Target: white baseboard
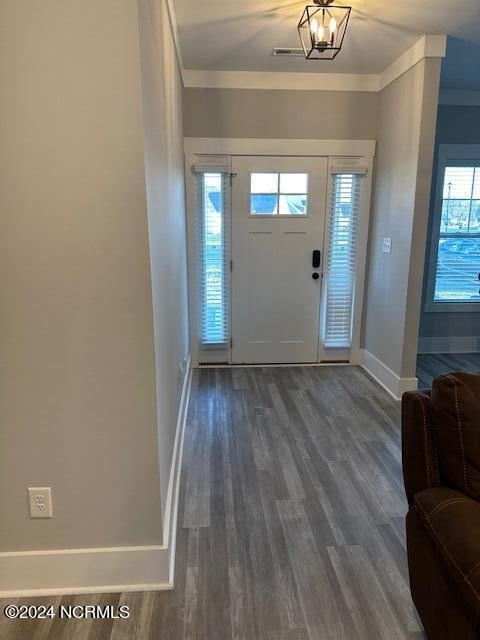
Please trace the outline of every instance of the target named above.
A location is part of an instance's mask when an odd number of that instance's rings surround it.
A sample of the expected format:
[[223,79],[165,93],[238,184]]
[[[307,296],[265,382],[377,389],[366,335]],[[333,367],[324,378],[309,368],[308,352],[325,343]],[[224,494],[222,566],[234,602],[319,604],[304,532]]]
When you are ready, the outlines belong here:
[[467,353],[480,353],[480,336],[441,336],[439,337],[419,337],[418,354]]
[[412,391],[418,388],[418,378],[401,378],[396,374],[386,365],[365,349],[362,352],[362,368],[372,377],[396,400],[401,400],[402,395],[407,391]]
[[174,579],[176,542],[178,511],[179,491],[185,430],[187,418],[191,386],[191,379],[192,373],[190,356],[188,356],[186,363],[186,368],[179,407],[174,445],[165,510],[165,515],[163,523],[164,539],[163,538],[164,547],[168,549],[169,559],[169,582],[173,588]]
[[173,583],[179,487],[184,435],[191,384],[190,358],[187,359],[176,428],[176,433],[164,519],[164,539],[162,545],[150,546],[75,549],[23,551],[0,552],[0,598],[27,597],[52,595],[161,590],[173,589]]
[[162,546],[54,550],[48,551],[5,552],[0,554],[0,598],[65,594],[79,594],[97,592],[118,592],[136,590],[151,590],[172,588],[169,583],[168,550]]

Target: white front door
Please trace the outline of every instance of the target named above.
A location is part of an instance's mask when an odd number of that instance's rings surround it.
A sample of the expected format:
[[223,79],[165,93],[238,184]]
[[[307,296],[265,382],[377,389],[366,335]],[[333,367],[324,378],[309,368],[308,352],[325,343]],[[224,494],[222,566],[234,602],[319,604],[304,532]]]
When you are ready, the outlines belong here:
[[313,158],[291,157],[252,157],[238,156],[233,158],[232,207],[232,363],[313,363],[318,361],[320,302],[321,297],[328,158],[322,157]]

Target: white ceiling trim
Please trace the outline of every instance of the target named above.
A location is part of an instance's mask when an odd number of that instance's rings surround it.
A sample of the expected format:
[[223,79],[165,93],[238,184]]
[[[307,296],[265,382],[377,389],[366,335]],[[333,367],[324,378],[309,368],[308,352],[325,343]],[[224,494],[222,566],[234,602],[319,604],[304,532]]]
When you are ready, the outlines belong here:
[[320,139],[316,140],[300,139],[214,138],[184,137],[184,147],[187,158],[193,158],[194,154],[209,155],[288,156],[310,156],[314,157],[327,156],[361,157],[366,156],[371,157],[375,156],[376,140],[336,140]]
[[440,90],[439,103],[440,105],[459,106],[480,106],[480,91],[445,90]]
[[173,0],[166,0],[166,4],[169,18],[171,31],[174,42],[177,60],[182,78],[185,86],[184,71],[185,71],[184,66],[183,59],[180,42],[178,31],[178,26],[175,13],[173,4]]
[[379,77],[375,75],[319,73],[260,72],[250,71],[221,71],[199,70],[184,70],[185,87],[200,88],[245,89],[270,90],[318,90],[341,91],[379,91]]
[[402,54],[389,66],[380,74],[379,79],[380,89],[384,88],[390,84],[423,59],[426,58],[443,58],[446,54],[446,49],[447,35],[425,35],[418,40],[407,50]]
[[314,90],[375,92],[380,91],[406,72],[424,58],[439,57],[444,57],[446,50],[446,35],[424,35],[380,74],[370,74],[296,73],[235,71],[191,70],[184,69],[183,74],[185,87],[192,88],[250,89],[265,90]]

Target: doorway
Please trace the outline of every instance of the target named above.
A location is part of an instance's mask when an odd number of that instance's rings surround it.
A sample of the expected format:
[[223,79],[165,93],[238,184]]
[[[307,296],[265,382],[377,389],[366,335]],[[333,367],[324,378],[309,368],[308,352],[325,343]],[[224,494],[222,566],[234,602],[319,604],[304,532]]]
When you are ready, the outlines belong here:
[[[285,153],[258,154],[258,141],[229,141],[224,145],[232,150],[238,146],[240,153],[188,154],[187,188],[192,364],[270,365],[275,364],[361,363],[360,336],[364,285],[373,156],[322,155]],[[292,143],[292,149],[313,149],[313,140]],[[326,146],[344,148],[348,143],[325,142]],[[216,150],[225,143],[211,140],[209,145]],[[265,143],[275,151],[281,145]],[[254,153],[243,152],[251,145]]]
[[237,364],[282,363],[312,363],[318,360],[319,331],[323,249],[328,158],[276,157],[233,157],[232,211],[232,363]]

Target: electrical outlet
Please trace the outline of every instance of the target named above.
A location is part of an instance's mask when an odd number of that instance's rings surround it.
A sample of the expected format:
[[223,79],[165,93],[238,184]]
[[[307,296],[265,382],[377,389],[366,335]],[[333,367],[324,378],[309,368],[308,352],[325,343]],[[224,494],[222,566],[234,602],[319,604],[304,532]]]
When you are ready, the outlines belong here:
[[32,518],[53,518],[53,513],[51,487],[29,487],[28,489],[30,516]]
[[383,241],[383,252],[388,254],[391,253],[392,242],[392,238],[384,238]]

